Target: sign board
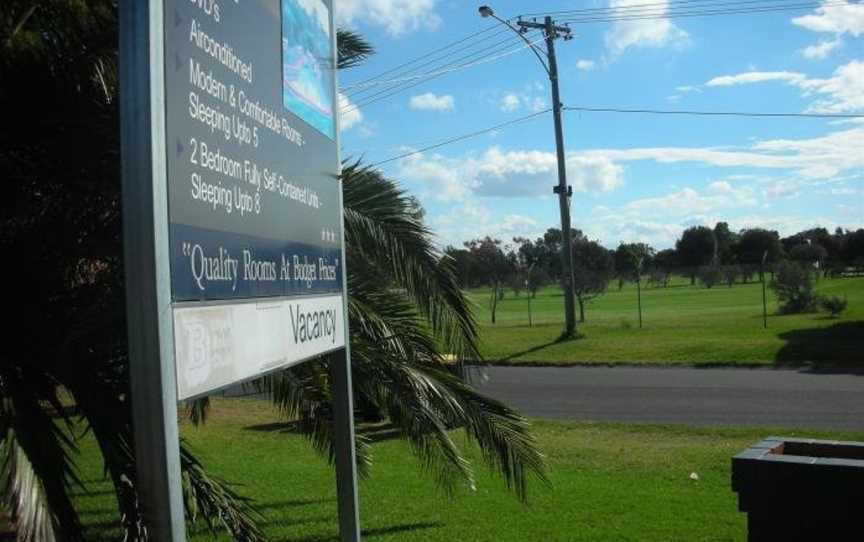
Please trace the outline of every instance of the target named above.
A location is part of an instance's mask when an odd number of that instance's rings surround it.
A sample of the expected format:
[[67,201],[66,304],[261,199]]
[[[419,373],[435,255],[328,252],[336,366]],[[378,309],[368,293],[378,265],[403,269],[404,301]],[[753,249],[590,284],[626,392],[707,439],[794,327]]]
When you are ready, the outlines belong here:
[[171,290],[178,399],[187,399],[276,370],[345,346],[343,287],[342,217],[337,138],[333,15],[330,0],[164,0],[165,132]]
[[176,403],[329,352],[338,510],[341,542],[360,542],[350,354],[346,329],[341,184],[335,177],[339,170],[334,28],[331,0],[123,0],[118,4],[120,44],[120,103],[126,305],[130,385],[139,504],[153,540],[184,542],[186,533]]

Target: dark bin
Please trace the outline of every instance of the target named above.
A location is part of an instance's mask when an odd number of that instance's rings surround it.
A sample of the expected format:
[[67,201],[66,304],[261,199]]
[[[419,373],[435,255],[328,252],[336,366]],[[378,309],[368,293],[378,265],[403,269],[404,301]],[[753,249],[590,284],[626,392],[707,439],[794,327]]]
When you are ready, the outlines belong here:
[[864,443],[773,437],[769,437],[732,458],[732,489],[738,494],[739,510],[748,514],[748,542],[783,541],[864,541]]

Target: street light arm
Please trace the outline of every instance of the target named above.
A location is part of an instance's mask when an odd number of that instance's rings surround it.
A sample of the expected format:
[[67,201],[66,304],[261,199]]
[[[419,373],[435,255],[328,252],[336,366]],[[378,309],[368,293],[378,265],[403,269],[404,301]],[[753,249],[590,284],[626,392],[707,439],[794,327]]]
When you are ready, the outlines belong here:
[[537,50],[536,45],[526,38],[522,31],[514,26],[506,20],[500,18],[490,10],[487,15],[490,16],[506,26],[516,33],[528,46],[538,59],[543,67],[547,74],[551,76],[550,70],[546,62]]

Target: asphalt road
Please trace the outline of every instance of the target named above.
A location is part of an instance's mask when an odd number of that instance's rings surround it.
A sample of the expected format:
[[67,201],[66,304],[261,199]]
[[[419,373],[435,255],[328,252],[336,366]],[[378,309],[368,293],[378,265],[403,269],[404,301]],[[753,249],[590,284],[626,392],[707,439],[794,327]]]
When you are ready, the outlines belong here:
[[486,393],[505,402],[531,417],[584,420],[731,426],[739,425],[864,430],[864,372],[816,372],[804,370],[661,368],[514,367],[487,367],[482,369],[486,377],[475,375],[473,383]]

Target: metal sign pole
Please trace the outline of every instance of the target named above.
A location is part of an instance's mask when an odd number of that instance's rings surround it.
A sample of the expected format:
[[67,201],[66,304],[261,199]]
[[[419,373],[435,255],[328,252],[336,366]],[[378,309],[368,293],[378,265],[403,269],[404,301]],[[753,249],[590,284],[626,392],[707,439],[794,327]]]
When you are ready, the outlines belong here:
[[124,247],[129,361],[137,475],[135,482],[150,536],[157,541],[181,542],[185,540],[185,529],[181,482],[171,298],[165,144],[163,21],[163,0],[123,0],[119,5],[120,63],[121,92],[120,96]]
[[[344,184],[340,178],[339,185],[340,231],[342,268],[343,316],[345,335],[345,348],[331,355],[331,370],[334,414],[335,458],[339,531],[340,542],[360,542],[361,538],[356,466],[355,436],[350,341],[346,250],[345,249]],[[333,55],[333,73],[334,87],[338,89],[338,46],[336,32],[331,35]],[[334,135],[337,154],[341,148],[341,119],[336,114]],[[338,94],[334,94],[334,110],[339,111]],[[335,28],[331,9],[331,28]]]
[[[334,351],[333,378],[336,462],[341,540],[359,542],[359,524],[347,312],[342,192],[333,177],[339,171],[336,81],[306,61],[332,54],[335,68],[336,45],[331,1],[315,0],[311,7],[300,0],[280,0],[281,17],[275,17],[268,2],[203,3],[184,0],[122,0],[120,4],[123,205],[131,391],[139,494],[150,536],[157,541],[184,542],[185,534],[176,403]],[[332,94],[332,110],[306,107],[309,99]],[[309,76],[321,93],[306,93]],[[325,10],[331,19],[322,25]]]

